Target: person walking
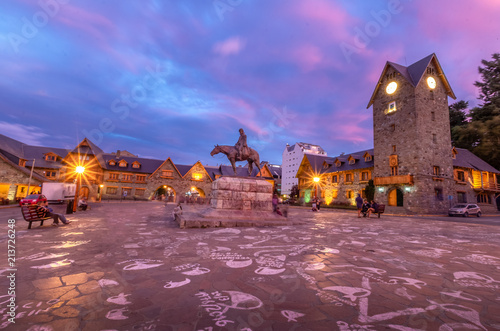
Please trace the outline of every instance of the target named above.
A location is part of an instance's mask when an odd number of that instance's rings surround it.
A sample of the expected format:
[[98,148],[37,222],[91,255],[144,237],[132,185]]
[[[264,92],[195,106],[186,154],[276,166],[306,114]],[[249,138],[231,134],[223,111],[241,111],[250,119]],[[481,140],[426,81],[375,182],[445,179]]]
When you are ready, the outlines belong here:
[[361,218],[361,213],[363,205],[363,199],[359,193],[358,193],[356,198],[355,200],[358,212],[358,218]]
[[276,212],[277,210],[278,202],[278,198],[276,194],[274,196],[273,194],[272,202],[273,212]]

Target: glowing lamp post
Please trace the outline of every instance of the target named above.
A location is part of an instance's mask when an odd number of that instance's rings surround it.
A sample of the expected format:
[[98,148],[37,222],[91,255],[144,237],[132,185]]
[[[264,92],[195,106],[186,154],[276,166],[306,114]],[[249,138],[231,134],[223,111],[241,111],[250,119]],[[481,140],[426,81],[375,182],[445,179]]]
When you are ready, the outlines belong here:
[[103,189],[104,185],[102,184],[100,184],[99,187],[100,188],[99,191],[99,201],[100,203],[102,199]]
[[318,194],[317,189],[318,184],[320,180],[320,178],[318,177],[314,177],[313,180],[315,184],[315,197],[316,199],[318,195],[316,194]]
[[86,169],[82,166],[78,166],[74,169],[77,174],[76,186],[74,202],[73,207],[73,212],[76,212],[77,208],[77,200],[79,195],[80,183],[81,177],[85,170]]

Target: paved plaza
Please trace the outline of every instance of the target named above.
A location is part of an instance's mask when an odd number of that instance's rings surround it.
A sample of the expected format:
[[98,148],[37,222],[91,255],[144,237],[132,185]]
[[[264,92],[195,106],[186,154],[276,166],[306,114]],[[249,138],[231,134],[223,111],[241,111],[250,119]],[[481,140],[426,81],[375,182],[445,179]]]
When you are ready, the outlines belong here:
[[[0,329],[13,330],[322,330],[500,330],[500,227],[496,224],[474,224],[474,219],[457,218],[446,221],[437,219],[400,217],[384,215],[380,218],[359,218],[352,211],[324,210],[317,214],[301,208],[290,208],[290,218],[303,224],[274,227],[181,229],[171,219],[172,205],[165,206],[160,202],[114,203],[92,204],[92,210],[69,215],[71,225],[54,227],[49,224],[29,230],[17,207],[2,210],[1,290],[0,297],[2,313]],[[8,223],[5,215],[16,220],[15,257],[15,272],[7,270],[7,241]],[[12,273],[15,277],[16,308],[15,324],[9,323],[9,286]]]

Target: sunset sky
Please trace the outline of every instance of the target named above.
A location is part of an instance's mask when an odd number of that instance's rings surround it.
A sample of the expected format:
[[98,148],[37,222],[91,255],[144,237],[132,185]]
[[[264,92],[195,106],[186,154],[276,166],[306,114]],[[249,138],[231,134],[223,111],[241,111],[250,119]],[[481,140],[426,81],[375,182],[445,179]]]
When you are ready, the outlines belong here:
[[476,106],[478,92],[472,83],[480,79],[477,69],[481,61],[500,51],[500,1],[496,0],[402,0],[398,1],[308,0],[164,0],[139,1],[83,0],[1,0],[0,8],[0,133],[29,144],[55,147],[72,148],[86,136],[105,151],[127,150],[142,157],[161,159],[171,158],[177,164],[192,164],[199,160],[210,165],[229,163],[220,156],[211,157],[209,153],[215,144],[235,145],[240,127],[247,132],[249,146],[260,151],[261,159],[280,164],[285,143],[304,142],[321,145],[331,156],[373,148],[372,109],[365,109],[386,61],[409,65],[435,52],[459,101],[465,100]]

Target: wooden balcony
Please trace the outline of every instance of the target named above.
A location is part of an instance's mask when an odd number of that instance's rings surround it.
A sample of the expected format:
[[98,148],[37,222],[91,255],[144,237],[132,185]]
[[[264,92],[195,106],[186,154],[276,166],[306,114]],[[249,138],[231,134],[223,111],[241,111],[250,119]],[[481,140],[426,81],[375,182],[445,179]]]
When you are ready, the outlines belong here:
[[396,175],[398,176],[377,177],[374,178],[374,185],[385,185],[402,184],[406,184],[413,185],[413,175]]
[[497,192],[500,191],[500,185],[492,181],[489,182],[477,183],[475,181],[473,186],[474,190],[482,191],[483,190],[489,191],[493,191]]

